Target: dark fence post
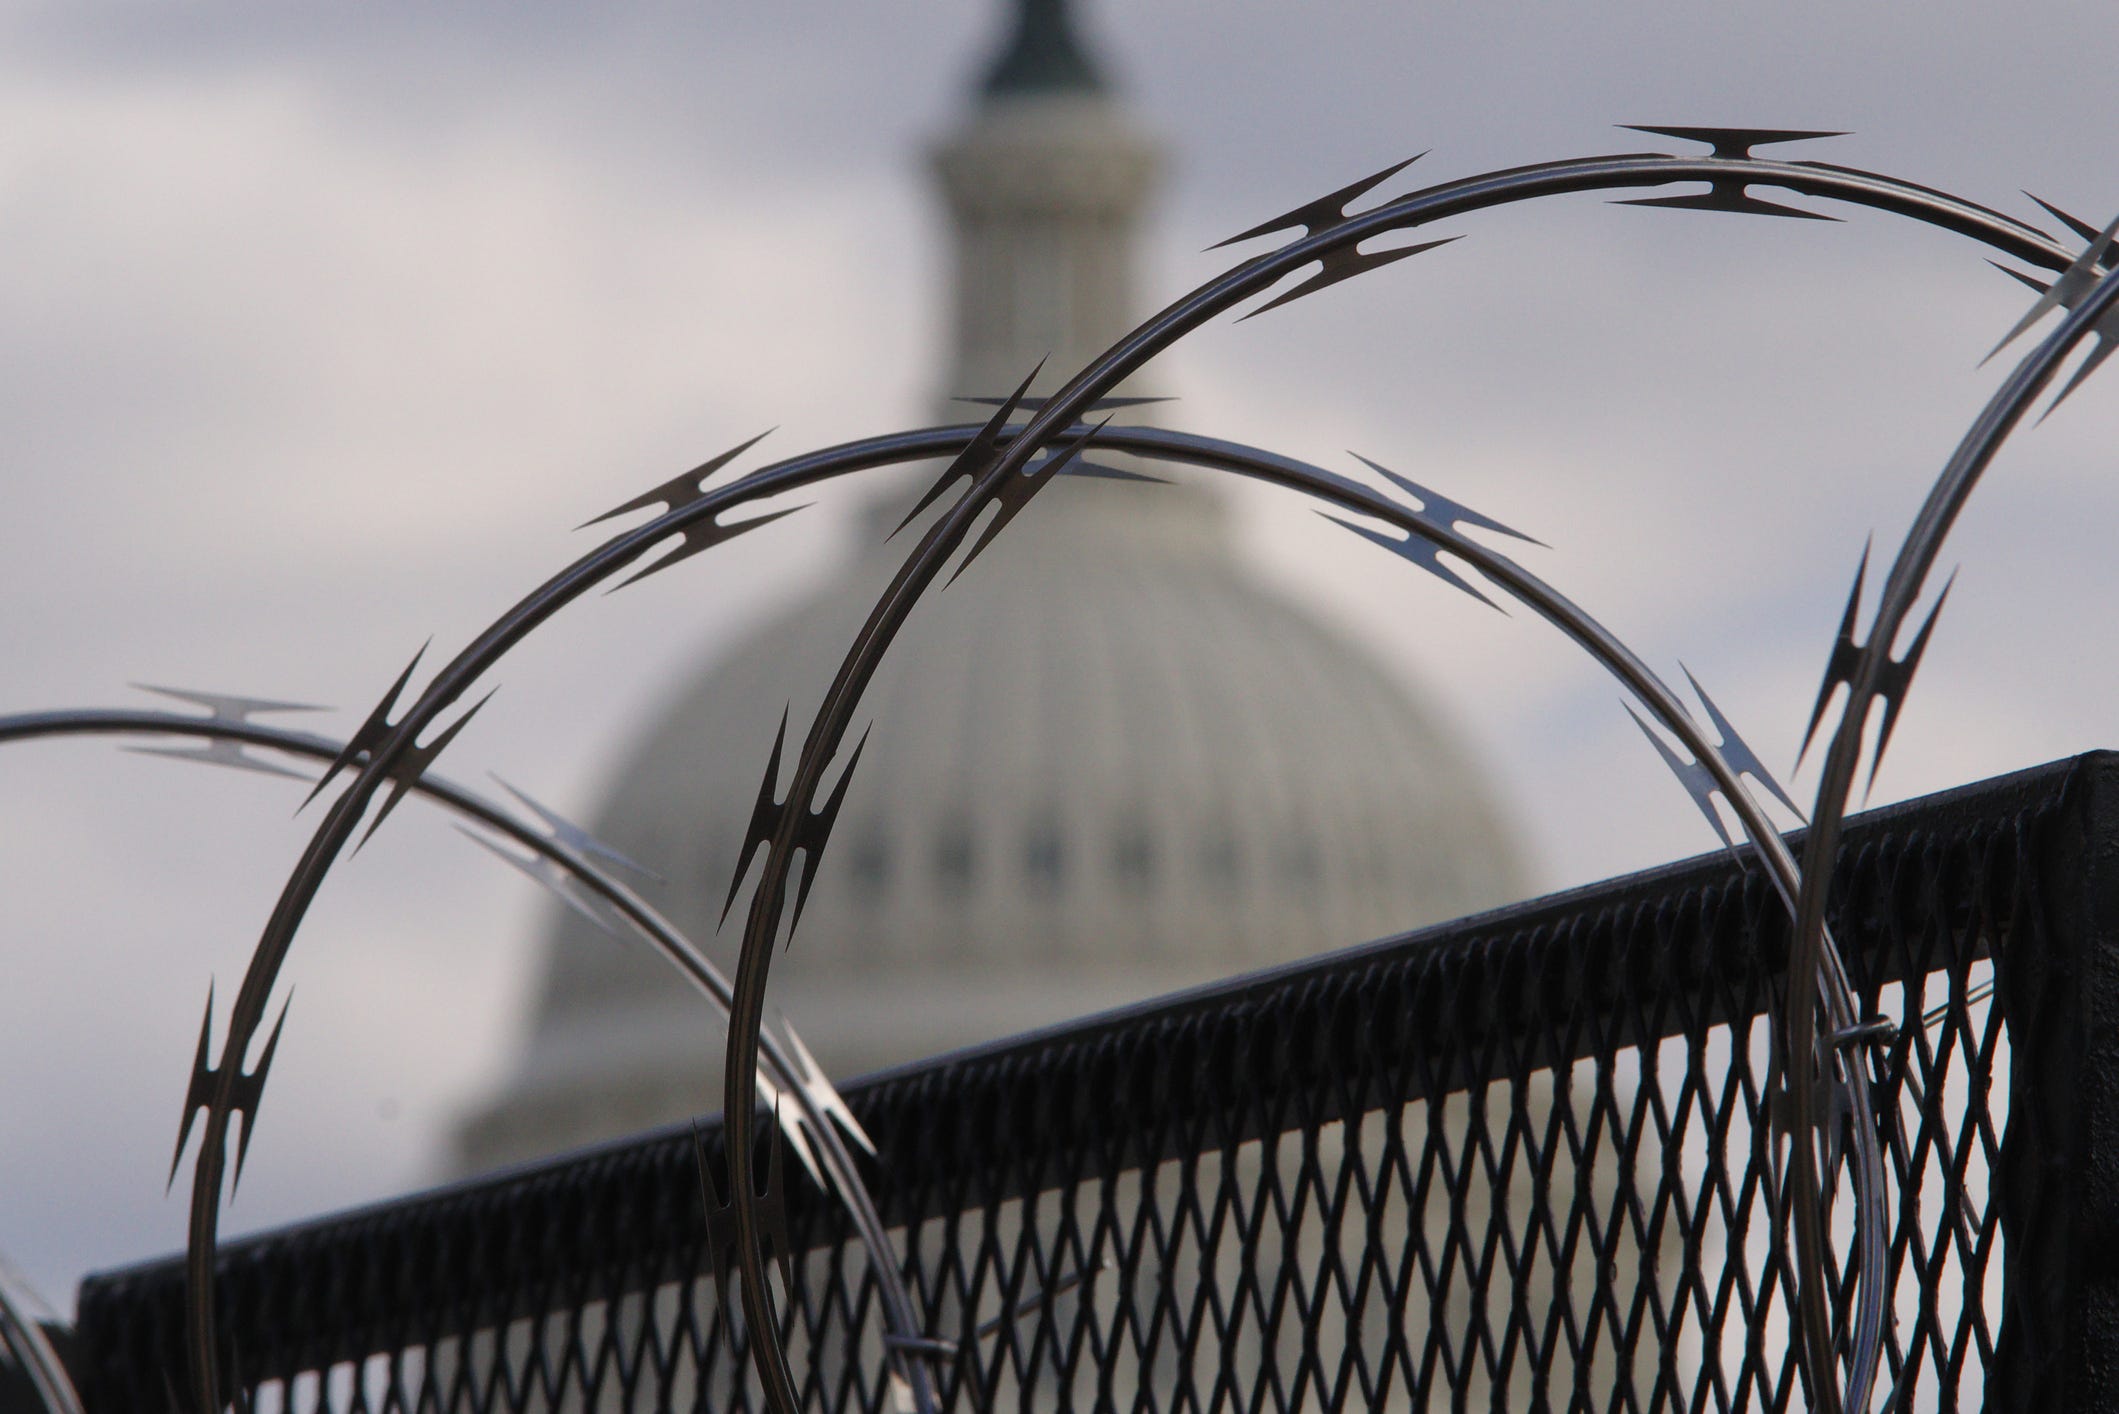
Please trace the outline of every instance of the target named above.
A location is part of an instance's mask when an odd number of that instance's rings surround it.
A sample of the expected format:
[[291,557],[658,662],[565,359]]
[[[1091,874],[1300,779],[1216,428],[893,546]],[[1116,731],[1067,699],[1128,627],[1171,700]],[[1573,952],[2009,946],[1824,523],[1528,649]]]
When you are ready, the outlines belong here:
[[2097,753],[2079,760],[2066,789],[2067,804],[2024,842],[2024,865],[2035,871],[2036,887],[2024,893],[2039,905],[2025,910],[1995,952],[1999,995],[2006,1014],[2011,1056],[2009,1108],[1997,1186],[2005,1249],[2004,1316],[1985,1403],[1992,1410],[2078,1411],[2119,1409],[2119,755]]

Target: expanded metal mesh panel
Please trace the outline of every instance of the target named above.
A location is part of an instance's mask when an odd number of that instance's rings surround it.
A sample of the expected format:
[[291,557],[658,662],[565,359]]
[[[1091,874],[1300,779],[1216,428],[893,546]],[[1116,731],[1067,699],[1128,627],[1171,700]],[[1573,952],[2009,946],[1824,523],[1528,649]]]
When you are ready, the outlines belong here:
[[[851,1091],[881,1154],[872,1171],[931,1333],[959,1347],[937,1370],[950,1409],[1298,1410],[1383,1409],[1782,1410],[1806,1405],[1794,1351],[1772,1030],[1787,945],[1780,905],[1758,875],[1708,860],[1341,955],[886,1077]],[[761,1407],[741,1328],[711,1284],[689,1135],[670,1133],[229,1248],[221,1265],[227,1362],[267,1410],[741,1410]],[[1877,1094],[1895,1192],[1890,1239],[1893,1409],[1980,1408],[2027,1296],[2003,1289],[2011,1009],[2026,1005],[1992,961],[2041,944],[2053,903],[2042,862],[2070,777],[2055,768],[1874,816],[1851,831],[1836,890],[1835,923],[1869,1006],[1900,1025],[1876,1054]],[[788,1204],[799,1260],[785,1331],[813,1409],[882,1411],[895,1408],[866,1261],[831,1208],[798,1175]],[[80,1306],[90,1396],[100,1410],[160,1407],[183,1370],[180,1275],[168,1264],[91,1280]]]

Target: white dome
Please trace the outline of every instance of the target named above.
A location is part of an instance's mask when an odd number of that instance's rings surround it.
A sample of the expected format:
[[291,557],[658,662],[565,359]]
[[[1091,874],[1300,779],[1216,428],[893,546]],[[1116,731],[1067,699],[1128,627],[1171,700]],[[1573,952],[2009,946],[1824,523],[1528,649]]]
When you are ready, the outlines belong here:
[[[1359,654],[1242,574],[1215,501],[1200,490],[1075,480],[1047,488],[956,586],[920,604],[867,696],[875,722],[792,946],[774,965],[770,992],[835,1076],[856,1073],[1495,905],[1522,895],[1520,867],[1479,772],[1428,711]],[[950,392],[1003,392],[1044,359],[1046,386],[1123,335],[1134,322],[1132,239],[1157,168],[1155,149],[1101,84],[1061,5],[1025,4],[975,108],[933,154],[950,217],[954,277]],[[843,578],[701,673],[641,737],[593,827],[605,840],[673,881],[653,901],[696,942],[712,941],[782,710],[791,750],[911,536],[884,550],[874,527]],[[554,928],[527,1052],[506,1094],[459,1135],[463,1166],[478,1168],[717,1108],[723,1032],[662,964],[568,916]],[[731,971],[741,911],[714,952]]]
[[[1370,661],[1240,572],[1210,498],[1192,489],[1072,481],[1048,489],[954,587],[921,604],[869,693],[874,726],[792,946],[774,964],[771,995],[838,1077],[1459,915],[1521,896],[1520,864],[1480,774],[1448,731]],[[602,839],[671,880],[647,896],[697,942],[711,943],[775,730],[791,698],[790,754],[880,585],[912,543],[908,534],[699,674],[641,738],[592,827]],[[717,1108],[721,1031],[663,964],[566,914],[553,930],[528,1053],[508,1096],[466,1131],[466,1157],[476,1165]],[[731,966],[743,914],[740,902],[713,953]]]

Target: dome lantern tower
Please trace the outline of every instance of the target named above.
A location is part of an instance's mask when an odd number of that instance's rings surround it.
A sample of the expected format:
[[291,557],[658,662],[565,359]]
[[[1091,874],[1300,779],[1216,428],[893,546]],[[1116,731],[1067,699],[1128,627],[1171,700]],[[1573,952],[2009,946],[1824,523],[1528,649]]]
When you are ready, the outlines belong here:
[[[1018,0],[1010,35],[988,69],[967,121],[932,152],[951,222],[953,243],[953,359],[941,397],[1004,394],[1044,358],[1043,393],[1125,333],[1137,316],[1134,250],[1144,209],[1160,165],[1157,150],[1114,97],[1077,32],[1065,0]],[[945,420],[962,420],[963,407],[946,408]]]

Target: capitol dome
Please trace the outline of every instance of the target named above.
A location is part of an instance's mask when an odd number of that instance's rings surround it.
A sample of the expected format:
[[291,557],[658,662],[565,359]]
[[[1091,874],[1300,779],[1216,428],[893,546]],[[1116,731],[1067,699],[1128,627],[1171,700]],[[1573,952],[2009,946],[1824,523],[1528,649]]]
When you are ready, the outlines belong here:
[[[919,605],[863,703],[874,724],[791,948],[774,964],[771,995],[829,1071],[840,1078],[1509,902],[1525,893],[1524,869],[1485,778],[1461,742],[1402,682],[1250,576],[1237,559],[1224,505],[1204,487],[1070,479],[1046,489],[957,583]],[[1023,350],[1098,348],[1130,323],[1124,246],[1148,173],[1147,147],[1120,122],[1056,4],[1031,2],[968,130],[937,156],[959,232],[958,377],[988,380]],[[792,749],[879,590],[915,539],[910,532],[887,545],[874,517],[835,581],[699,671],[640,735],[590,826],[601,839],[669,880],[643,892],[732,972],[743,907],[716,936],[742,838],[783,711]],[[527,1047],[504,1095],[459,1134],[460,1165],[472,1170],[718,1108],[722,1032],[662,962],[566,914],[552,927]],[[1060,35],[1073,57],[1018,53]],[[1041,150],[1066,181],[1035,180]],[[1086,132],[1110,150],[1101,182]]]

